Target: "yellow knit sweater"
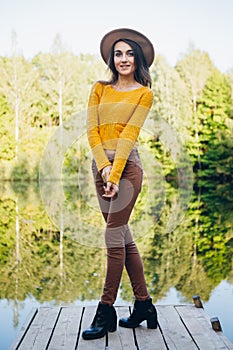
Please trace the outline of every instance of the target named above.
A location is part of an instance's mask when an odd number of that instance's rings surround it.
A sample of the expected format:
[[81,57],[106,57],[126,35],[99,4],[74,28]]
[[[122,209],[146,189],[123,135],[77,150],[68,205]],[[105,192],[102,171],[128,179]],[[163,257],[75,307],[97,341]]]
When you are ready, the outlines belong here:
[[146,118],[153,101],[153,94],[150,88],[146,87],[140,87],[134,90],[126,91],[118,91],[109,84],[107,85],[100,82],[96,82],[93,87],[89,98],[88,109],[88,119],[87,124],[88,140],[92,150],[93,155],[97,165],[98,171],[100,171],[106,166],[111,164],[106,155],[104,150],[116,150],[114,161],[112,165],[112,169],[108,181],[118,185],[124,168],[129,155],[138,137],[141,128]]

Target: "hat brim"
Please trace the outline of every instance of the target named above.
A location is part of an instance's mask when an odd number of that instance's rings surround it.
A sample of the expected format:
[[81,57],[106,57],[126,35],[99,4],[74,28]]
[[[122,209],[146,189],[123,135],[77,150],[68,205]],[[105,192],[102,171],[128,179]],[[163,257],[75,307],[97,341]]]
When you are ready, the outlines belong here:
[[121,29],[116,29],[109,32],[105,35],[101,41],[100,45],[100,49],[101,55],[105,63],[108,64],[108,62],[111,50],[113,43],[120,39],[129,39],[134,41],[140,45],[144,54],[148,67],[153,63],[154,57],[155,55],[154,48],[151,42],[146,36],[139,32],[132,29],[124,28],[119,28]]

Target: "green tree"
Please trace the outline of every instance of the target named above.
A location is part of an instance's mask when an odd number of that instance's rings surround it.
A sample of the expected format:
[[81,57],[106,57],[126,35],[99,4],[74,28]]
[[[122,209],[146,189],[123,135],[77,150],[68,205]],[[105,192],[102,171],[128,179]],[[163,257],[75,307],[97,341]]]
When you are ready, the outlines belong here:
[[[13,117],[9,110],[7,102],[7,99],[5,95],[1,94],[0,97],[0,159],[3,160],[8,161],[14,158],[15,152],[14,126],[14,122]],[[0,60],[0,64],[2,67],[3,63],[3,59]]]
[[[231,93],[231,107],[230,116],[233,120],[233,69],[231,69],[227,74],[226,76],[227,78],[228,83],[230,87]],[[233,122],[230,125],[232,129],[233,127]]]
[[228,121],[230,116],[231,104],[231,93],[229,84],[228,84],[226,76],[217,70],[216,69],[210,77],[209,77],[203,90],[203,94],[198,101],[198,108],[197,112],[202,128],[200,132],[200,146],[202,157],[202,168],[199,172],[199,176],[212,177],[224,176],[224,167],[226,172],[225,175],[229,176],[232,171],[233,166],[232,165],[232,133],[228,126]]
[[187,93],[186,86],[180,76],[174,68],[169,66],[163,57],[159,57],[156,64],[153,68],[152,73],[153,82],[154,98],[154,104],[152,108],[152,117],[156,118],[160,117],[167,121],[170,126],[176,130],[176,131],[184,141],[187,137],[187,129],[189,125],[189,122],[191,110],[189,106],[188,94]]
[[214,66],[207,53],[196,49],[191,46],[187,53],[178,61],[176,65],[176,69],[186,86],[187,91],[189,99],[189,104],[192,110],[191,119],[189,125],[189,135],[192,137],[189,141],[189,148],[190,156],[194,157],[193,162],[197,160],[198,168],[201,168],[201,157],[199,141],[199,135],[201,127],[200,122],[197,115],[197,108],[198,100],[202,93],[204,87],[208,78],[211,74],[214,68]]
[[10,121],[13,115],[14,120],[15,134],[15,157],[17,160],[19,148],[19,144],[21,140],[21,131],[23,131],[23,136],[27,135],[28,128],[26,126],[30,118],[34,95],[33,93],[35,88],[36,74],[33,70],[33,66],[28,62],[27,62],[23,56],[18,53],[18,48],[16,35],[13,31],[12,40],[12,56],[3,60],[1,66],[1,73],[0,92],[6,96],[9,114],[6,118]]
[[34,125],[62,125],[62,122],[74,114],[86,110],[87,106],[87,101],[91,86],[95,80],[100,79],[104,72],[103,65],[94,55],[83,55],[77,56],[67,50],[63,43],[60,35],[56,35],[55,39],[50,53],[41,53],[35,56],[33,60],[34,67],[39,72],[40,90],[40,98],[37,103],[38,111],[37,115],[34,121]]
[[163,57],[159,57],[151,72],[153,81],[154,99],[154,103],[144,127],[150,131],[150,135],[144,135],[142,132],[142,142],[149,143],[155,156],[163,166],[164,174],[175,176],[176,170],[176,166],[171,152],[174,148],[174,144],[179,144],[184,146],[189,140],[189,136],[188,132],[190,119],[191,110],[189,106],[186,86],[175,69],[169,66]]

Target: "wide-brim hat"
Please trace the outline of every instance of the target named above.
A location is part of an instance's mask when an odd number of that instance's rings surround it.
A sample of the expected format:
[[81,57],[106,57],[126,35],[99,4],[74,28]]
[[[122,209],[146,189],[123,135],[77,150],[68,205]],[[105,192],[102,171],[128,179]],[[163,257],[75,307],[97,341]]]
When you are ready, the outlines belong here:
[[109,56],[110,56],[111,48],[114,43],[115,42],[120,39],[129,39],[134,41],[141,46],[143,52],[146,60],[147,62],[148,68],[153,62],[155,54],[154,49],[154,48],[151,42],[146,36],[139,32],[135,30],[127,28],[119,28],[121,29],[116,29],[109,32],[102,38],[100,45],[100,49],[101,55],[105,63],[108,64]]

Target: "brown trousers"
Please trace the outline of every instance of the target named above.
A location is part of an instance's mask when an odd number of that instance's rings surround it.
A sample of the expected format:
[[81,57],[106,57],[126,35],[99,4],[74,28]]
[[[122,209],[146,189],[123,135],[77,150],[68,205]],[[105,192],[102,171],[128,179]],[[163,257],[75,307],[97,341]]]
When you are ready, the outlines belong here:
[[[121,177],[119,188],[119,192],[112,198],[101,197],[104,193],[103,182],[101,175],[98,171],[94,159],[92,163],[92,168],[99,204],[106,223],[105,239],[107,250],[107,268],[105,282],[101,302],[107,304],[111,305],[115,302],[124,266],[125,266],[128,273],[134,294],[136,300],[145,300],[149,298],[149,294],[146,285],[143,268],[142,260],[136,245],[133,239],[128,223],[133,208],[141,189],[143,173],[141,162],[137,149],[133,149],[129,157]],[[110,161],[114,161],[114,152],[106,152]]]

